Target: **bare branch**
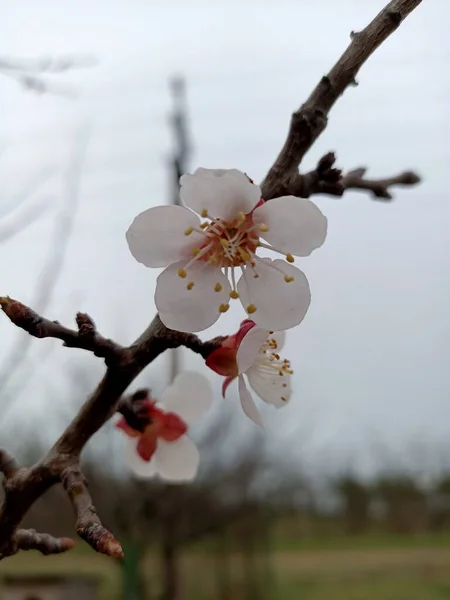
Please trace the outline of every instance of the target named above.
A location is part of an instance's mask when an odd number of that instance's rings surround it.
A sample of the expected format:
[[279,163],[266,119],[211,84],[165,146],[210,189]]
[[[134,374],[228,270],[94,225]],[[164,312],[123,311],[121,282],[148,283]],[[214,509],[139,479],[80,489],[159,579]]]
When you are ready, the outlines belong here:
[[390,191],[390,187],[399,185],[408,186],[417,184],[421,181],[420,176],[413,172],[407,171],[388,178],[378,179],[368,179],[364,177],[367,168],[357,168],[343,175],[340,169],[334,168],[334,164],[336,159],[334,153],[330,152],[323,156],[314,170],[304,174],[296,174],[274,189],[276,196],[291,195],[307,198],[315,194],[326,194],[334,196],[343,196],[346,190],[363,190],[371,192],[374,198],[390,201],[393,197]]
[[69,467],[64,473],[62,477],[62,483],[64,488],[68,494],[71,501],[77,517],[76,528],[77,534],[95,550],[99,552],[115,558],[123,558],[123,551],[120,544],[107,529],[103,527],[97,513],[87,488],[86,480],[78,467]]
[[76,319],[79,330],[74,330],[67,328],[56,321],[52,321],[40,316],[34,311],[20,302],[8,297],[0,297],[0,307],[15,325],[23,329],[32,336],[38,338],[54,338],[62,340],[65,346],[87,350],[93,353],[97,356],[105,358],[106,362],[111,362],[120,360],[124,349],[118,344],[100,335],[96,330],[95,325],[89,315],[82,313],[78,313]]
[[75,542],[71,539],[66,537],[60,538],[55,538],[51,535],[38,533],[33,529],[22,529],[17,531],[16,536],[17,550],[36,550],[45,555],[58,554],[65,552],[71,549],[75,546]]
[[348,86],[354,85],[356,77],[361,67],[373,53],[399,26],[404,19],[420,4],[422,0],[392,0],[373,20],[365,29],[352,35],[350,44],[346,50],[328,74],[324,76],[303,105],[292,116],[288,136],[282,149],[261,185],[263,198],[268,200],[277,196],[276,189],[283,183],[297,173],[297,169],[306,153],[327,126],[327,116],[332,107]]

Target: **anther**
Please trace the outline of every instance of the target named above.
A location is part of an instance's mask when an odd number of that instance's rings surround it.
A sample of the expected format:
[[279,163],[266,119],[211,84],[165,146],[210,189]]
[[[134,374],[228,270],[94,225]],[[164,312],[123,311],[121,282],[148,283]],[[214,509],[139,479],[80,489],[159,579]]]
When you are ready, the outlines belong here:
[[202,209],[201,213],[201,217],[203,218],[207,218],[208,217],[208,213],[207,209]]
[[186,287],[188,290],[192,290],[192,289],[194,286],[194,282],[192,281],[188,283]]
[[209,224],[208,222],[203,222],[202,224],[201,222],[200,228],[203,229],[207,228]]
[[215,292],[220,292],[222,289],[222,285],[220,283],[216,283],[214,288]]
[[185,278],[187,275],[186,271],[184,269],[180,268],[179,270],[178,268],[178,276],[182,278]]
[[245,213],[241,211],[239,211],[237,215],[237,220],[241,222],[245,221]]
[[285,275],[284,278],[285,282],[287,282],[288,283],[293,281],[294,280],[294,276]]
[[252,314],[256,312],[257,308],[254,304],[251,304],[247,306],[246,310],[248,314]]
[[184,235],[186,236],[190,235],[193,231],[193,227],[191,226],[189,227],[184,231]]
[[286,258],[287,262],[292,263],[294,262],[294,256],[293,258],[292,254],[288,253],[286,256]]
[[221,243],[222,247],[227,248],[229,247],[229,243],[227,239],[223,238],[220,239],[220,245]]
[[269,226],[267,224],[261,223],[260,225],[259,223],[258,229],[262,232],[268,232],[269,230]]
[[220,304],[219,308],[219,312],[222,313],[223,313],[227,312],[229,308],[229,304]]
[[239,298],[239,294],[236,290],[232,290],[229,295],[230,297],[230,298],[234,299],[238,299]]
[[200,251],[200,248],[197,247],[192,250],[192,254],[194,257],[198,255]]

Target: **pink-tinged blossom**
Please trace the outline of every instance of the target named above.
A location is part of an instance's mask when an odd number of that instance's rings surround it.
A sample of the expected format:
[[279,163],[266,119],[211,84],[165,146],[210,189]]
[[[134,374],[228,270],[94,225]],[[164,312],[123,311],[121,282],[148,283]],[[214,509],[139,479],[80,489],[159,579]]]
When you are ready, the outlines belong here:
[[123,417],[117,422],[116,427],[122,430],[127,435],[125,448],[127,464],[137,476],[143,478],[158,476],[165,480],[176,482],[189,481],[195,478],[199,463],[198,449],[188,436],[189,425],[204,414],[212,404],[212,389],[207,379],[198,373],[184,372],[177,376],[172,385],[167,388],[162,396],[161,403],[157,403],[153,398],[146,402],[149,423],[143,431],[134,430]]
[[[280,331],[294,327],[302,321],[310,305],[310,288],[305,274],[292,264],[295,256],[306,257],[323,244],[327,230],[327,220],[315,204],[308,200],[291,196],[276,198],[266,203],[261,200],[261,190],[243,173],[235,169],[217,170],[199,168],[194,174],[182,175],[180,195],[185,206],[159,206],[148,209],[136,217],[126,235],[129,247],[135,259],[148,267],[166,267],[157,280],[155,302],[162,322],[168,327],[179,331],[194,332],[205,330],[216,322],[220,315],[228,310],[230,299],[240,299],[245,310],[258,325],[268,330]],[[259,248],[269,249],[283,255],[283,259],[272,260],[257,256]]]
[[222,388],[222,392],[224,397],[229,384],[237,377],[240,400],[244,413],[257,424],[263,427],[262,418],[248,389],[247,382],[254,392],[265,402],[279,408],[283,407],[288,403],[291,393],[291,384],[290,379],[293,372],[290,367],[289,361],[281,358],[279,352],[284,344],[284,332],[269,332],[259,327],[252,320],[246,320],[241,323],[239,331],[225,340],[220,347],[212,352],[206,360],[206,365],[225,378]]

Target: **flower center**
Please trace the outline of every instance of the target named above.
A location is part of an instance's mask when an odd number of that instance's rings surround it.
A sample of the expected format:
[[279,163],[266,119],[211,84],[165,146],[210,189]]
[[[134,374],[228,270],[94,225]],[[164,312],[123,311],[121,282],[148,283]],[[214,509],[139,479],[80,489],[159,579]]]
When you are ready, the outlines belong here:
[[259,228],[253,224],[251,215],[245,215],[241,211],[233,221],[227,221],[220,219],[214,219],[209,222],[204,222],[201,227],[203,233],[205,237],[204,243],[193,250],[194,259],[210,263],[221,268],[231,267],[232,268],[241,266],[247,263],[254,263],[254,253],[259,244]]

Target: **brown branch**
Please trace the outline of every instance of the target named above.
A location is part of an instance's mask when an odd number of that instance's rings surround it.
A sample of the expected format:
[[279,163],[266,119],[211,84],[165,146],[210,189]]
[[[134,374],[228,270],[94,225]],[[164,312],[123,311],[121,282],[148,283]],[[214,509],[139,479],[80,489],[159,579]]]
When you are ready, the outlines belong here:
[[71,501],[77,517],[76,528],[77,534],[95,550],[99,552],[115,558],[123,558],[123,551],[120,544],[107,529],[103,527],[93,504],[87,488],[86,480],[78,467],[69,467],[63,474],[62,479],[62,483]]
[[392,200],[390,187],[400,185],[409,186],[417,184],[421,181],[420,176],[413,172],[407,171],[388,178],[378,179],[368,179],[364,177],[367,168],[357,168],[344,175],[341,170],[334,167],[336,156],[331,152],[323,156],[314,170],[304,174],[297,174],[285,181],[276,188],[276,196],[291,195],[307,198],[315,194],[326,194],[334,196],[343,196],[346,190],[352,189],[370,191],[375,198],[386,200]]
[[[91,319],[86,315],[77,315],[78,330],[72,330],[42,317],[19,302],[6,298],[0,298],[0,306],[13,323],[36,337],[52,337],[62,340],[66,345],[88,350],[105,359],[107,370],[99,385],[61,436],[43,459],[30,468],[21,468],[6,454],[0,454],[0,463],[3,464],[5,496],[0,509],[0,558],[11,555],[23,548],[35,548],[43,552],[68,549],[72,541],[63,541],[18,529],[23,517],[38,498],[57,482],[63,484],[73,504],[77,517],[77,532],[96,550],[112,556],[121,556],[121,546],[102,525],[93,507],[79,464],[80,453],[88,441],[117,410],[124,407],[120,402],[123,393],[144,368],[167,349],[185,346],[205,358],[221,343],[222,337],[204,343],[195,335],[177,332],[166,328],[157,315],[142,335],[130,346],[125,348],[99,335]],[[304,155],[326,126],[328,112],[347,86],[352,84],[361,65],[413,9],[420,4],[420,0],[393,0],[362,33],[354,34],[350,46],[329,74],[323,78],[304,105],[293,115],[288,139],[262,185],[263,197],[268,200],[278,195],[274,192],[297,177],[297,168]],[[319,164],[314,174],[309,176],[310,186],[327,183],[369,189],[370,185],[361,172],[353,172],[343,177],[333,167],[329,158]],[[370,184],[379,192],[393,184],[405,182],[397,178]]]
[[263,198],[269,200],[278,196],[277,188],[297,173],[298,167],[306,153],[324,130],[327,125],[327,117],[330,110],[338,99],[348,87],[355,84],[355,79],[361,67],[372,54],[399,26],[404,19],[420,4],[422,0],[392,0],[373,20],[365,29],[357,33],[352,32],[351,43],[343,54],[327,75],[323,77],[304,104],[292,115],[289,132],[284,145],[261,185]]
[[71,539],[66,537],[60,538],[55,538],[48,534],[41,534],[32,529],[26,530],[22,529],[17,531],[16,536],[17,550],[37,550],[45,555],[54,554],[59,554],[67,551],[71,549],[75,546],[75,542]]

